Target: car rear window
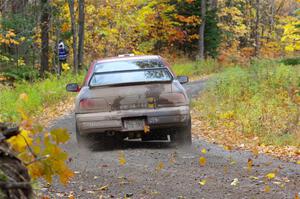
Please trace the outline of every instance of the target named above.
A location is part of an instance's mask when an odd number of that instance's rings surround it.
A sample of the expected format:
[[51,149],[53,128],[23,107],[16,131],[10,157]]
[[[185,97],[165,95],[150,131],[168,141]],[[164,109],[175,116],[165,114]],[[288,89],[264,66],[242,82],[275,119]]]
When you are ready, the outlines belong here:
[[172,81],[172,76],[168,70],[169,69],[163,68],[158,68],[156,69],[150,69],[122,71],[113,72],[95,73],[91,79],[90,84],[90,86],[94,87],[95,86],[110,86],[114,85],[131,84],[143,84],[159,82],[167,82]]
[[97,73],[106,72],[118,71],[133,70],[144,69],[159,68],[166,67],[161,60],[157,59],[150,59],[146,60],[128,60],[116,61],[101,63],[95,65],[95,70],[93,71]]

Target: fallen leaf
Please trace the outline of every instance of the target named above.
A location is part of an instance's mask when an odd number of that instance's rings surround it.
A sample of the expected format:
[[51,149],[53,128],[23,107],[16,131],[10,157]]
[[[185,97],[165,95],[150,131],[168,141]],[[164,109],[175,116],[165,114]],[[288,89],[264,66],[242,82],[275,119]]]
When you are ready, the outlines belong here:
[[72,192],[70,192],[68,198],[71,199],[75,199],[74,193]]
[[199,161],[200,166],[205,166],[206,162],[206,158],[205,157],[201,157],[200,156]]
[[258,156],[259,154],[259,152],[257,148],[254,148],[252,151],[253,155]]
[[156,171],[161,171],[164,167],[164,163],[163,162],[159,162],[157,166],[156,167]]
[[274,173],[268,173],[266,176],[267,179],[271,180],[275,178],[276,176],[276,174]]
[[119,157],[119,164],[122,166],[126,164],[126,160],[124,152],[120,152]]
[[253,160],[249,158],[247,164],[248,172],[251,172],[252,170],[253,164]]
[[285,183],[289,183],[290,181],[287,177],[283,177],[282,179]]
[[204,154],[208,153],[206,152],[208,151],[204,148],[200,151]]
[[204,186],[205,185],[207,181],[204,179],[200,181],[199,180],[199,185]]
[[232,181],[231,186],[236,186],[240,183],[239,182],[238,178],[236,178]]
[[108,190],[108,185],[107,185],[100,187],[99,190],[102,191]]
[[89,190],[87,190],[86,193],[91,194],[95,194],[95,191]]
[[249,178],[254,180],[258,180],[259,178],[255,176],[249,176]]
[[224,146],[224,149],[228,151],[231,151],[232,149],[232,147],[230,146]]
[[300,165],[300,160],[298,160],[297,163],[298,164]]
[[271,187],[267,185],[268,186],[265,186],[264,192],[267,193],[269,193],[271,191]]
[[279,185],[279,186],[283,183],[276,181],[272,183],[278,185]]
[[149,125],[145,125],[144,128],[144,132],[145,134],[149,134],[150,132],[150,126]]

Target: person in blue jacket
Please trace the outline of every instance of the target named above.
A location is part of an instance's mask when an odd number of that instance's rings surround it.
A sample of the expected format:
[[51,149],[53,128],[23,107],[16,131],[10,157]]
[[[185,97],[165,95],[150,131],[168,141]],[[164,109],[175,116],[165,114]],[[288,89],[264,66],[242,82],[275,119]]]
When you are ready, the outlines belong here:
[[62,68],[62,64],[66,62],[67,61],[68,53],[68,48],[61,39],[58,44],[58,55],[59,63],[58,74],[61,75]]
[[59,61],[61,62],[65,62],[67,60],[68,52],[67,46],[66,46],[62,40],[60,40],[58,44],[58,51]]

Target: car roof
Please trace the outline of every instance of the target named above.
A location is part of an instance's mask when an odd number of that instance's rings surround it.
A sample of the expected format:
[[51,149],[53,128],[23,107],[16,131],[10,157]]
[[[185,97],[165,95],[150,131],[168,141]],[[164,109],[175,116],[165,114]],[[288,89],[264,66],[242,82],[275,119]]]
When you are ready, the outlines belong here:
[[109,62],[120,61],[137,60],[146,60],[157,59],[161,59],[161,57],[157,55],[141,55],[137,56],[129,56],[117,57],[113,57],[101,59],[94,61],[97,63],[104,63]]

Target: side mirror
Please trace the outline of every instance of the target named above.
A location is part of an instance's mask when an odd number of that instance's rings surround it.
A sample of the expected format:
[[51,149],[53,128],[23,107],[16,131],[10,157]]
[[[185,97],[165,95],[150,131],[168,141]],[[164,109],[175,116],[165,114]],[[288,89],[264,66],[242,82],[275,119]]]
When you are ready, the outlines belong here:
[[80,90],[80,88],[78,84],[76,83],[70,83],[72,84],[68,84],[66,87],[66,90],[69,92],[79,92]]
[[190,82],[189,81],[189,80],[188,76],[178,76],[177,78],[180,83],[183,84]]

